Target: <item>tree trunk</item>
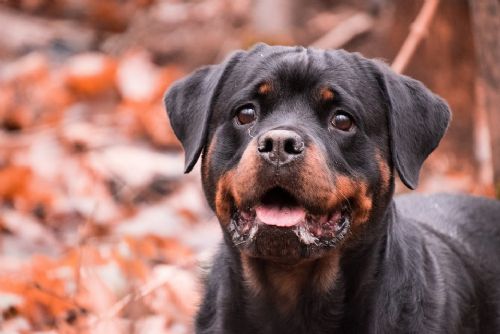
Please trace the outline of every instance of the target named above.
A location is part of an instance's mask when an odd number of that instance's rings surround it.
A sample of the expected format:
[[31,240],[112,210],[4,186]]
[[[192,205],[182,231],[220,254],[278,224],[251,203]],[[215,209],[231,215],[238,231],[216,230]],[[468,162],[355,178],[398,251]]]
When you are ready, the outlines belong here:
[[498,63],[500,59],[500,3],[498,0],[469,0],[471,12],[477,69],[477,78],[479,85],[484,92],[476,97],[484,100],[478,101],[478,105],[483,104],[488,116],[490,127],[494,180],[494,184],[497,198],[500,198],[500,100],[500,67]]

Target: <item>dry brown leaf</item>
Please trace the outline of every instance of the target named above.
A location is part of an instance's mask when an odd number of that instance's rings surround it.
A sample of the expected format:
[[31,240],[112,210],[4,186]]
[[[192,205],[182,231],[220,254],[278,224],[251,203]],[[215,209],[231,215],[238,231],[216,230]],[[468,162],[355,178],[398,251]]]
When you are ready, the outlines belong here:
[[134,109],[136,117],[139,122],[142,126],[144,132],[148,137],[152,143],[159,147],[164,147],[180,149],[181,146],[171,127],[171,126],[163,105],[158,104],[154,104],[145,108],[141,108],[137,106]]
[[135,323],[135,334],[148,334],[152,333],[159,334],[171,334],[171,331],[167,328],[166,324],[166,320],[164,316],[160,315],[156,315],[152,316],[146,317],[139,320]]
[[179,268],[175,266],[165,265],[159,265],[154,268],[151,276],[147,283],[141,289],[141,293],[149,296],[145,299],[151,308],[160,314],[164,314],[182,323],[188,323],[193,317],[198,307],[200,300],[200,283],[191,272]]
[[114,87],[114,82],[116,67],[115,61],[110,57],[100,53],[86,53],[84,54],[80,54],[72,58],[67,64],[64,70],[65,81],[69,88],[76,93],[85,96],[94,96],[108,91]]
[[18,84],[31,84],[48,78],[50,69],[49,66],[49,60],[45,54],[34,52],[26,55],[5,67],[3,69],[0,73],[0,81],[11,82],[15,82]]
[[15,208],[25,212],[32,212],[40,208],[43,210],[50,210],[54,200],[54,195],[48,188],[46,183],[37,176],[35,174],[29,166],[13,165],[0,170],[0,201],[4,202],[8,201],[13,203]]
[[192,264],[194,259],[194,255],[192,250],[186,246],[180,243],[177,239],[161,237],[154,235],[147,235],[141,238],[133,237],[135,236],[124,236],[123,241],[126,243],[131,253],[144,261],[147,260],[164,263],[182,265]]
[[161,84],[163,79],[159,70],[150,60],[150,55],[144,51],[134,51],[126,55],[121,61],[118,66],[116,79],[119,92],[125,101],[133,103],[148,104],[159,99],[163,93]]
[[81,276],[80,281],[84,295],[79,295],[79,300],[100,317],[105,318],[108,311],[117,301],[117,297],[110,286],[96,273],[95,268],[87,266],[83,266],[81,269]]
[[69,103],[71,99],[58,77],[58,73],[51,70],[47,56],[40,53],[33,52],[4,67],[0,74],[0,121],[4,128],[8,130],[21,130],[33,126],[41,126],[47,124],[53,125],[60,121],[62,111]]
[[51,248],[55,254],[63,248],[60,242],[50,230],[32,217],[13,210],[4,210],[1,220],[4,227],[18,239],[18,247],[23,246],[27,249],[35,250],[43,245],[43,248]]

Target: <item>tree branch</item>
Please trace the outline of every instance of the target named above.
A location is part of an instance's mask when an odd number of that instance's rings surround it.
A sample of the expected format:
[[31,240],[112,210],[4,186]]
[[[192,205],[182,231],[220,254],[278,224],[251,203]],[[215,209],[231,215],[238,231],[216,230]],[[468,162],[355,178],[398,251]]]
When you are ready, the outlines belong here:
[[411,26],[409,35],[407,37],[395,59],[391,67],[396,73],[402,73],[411,59],[417,47],[421,40],[427,33],[430,24],[439,4],[439,0],[425,0],[425,2],[417,17]]
[[341,47],[355,37],[367,32],[372,28],[374,21],[370,15],[363,13],[357,13],[338,24],[337,26],[326,34],[311,44],[312,47],[327,49],[333,49]]

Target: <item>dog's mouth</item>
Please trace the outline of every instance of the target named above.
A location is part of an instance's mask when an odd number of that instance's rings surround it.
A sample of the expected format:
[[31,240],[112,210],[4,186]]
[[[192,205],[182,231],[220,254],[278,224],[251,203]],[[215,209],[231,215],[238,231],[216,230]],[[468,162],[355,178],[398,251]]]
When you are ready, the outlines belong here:
[[[264,256],[276,254],[278,255],[292,253],[301,257],[308,257],[312,255],[310,250],[315,250],[336,247],[348,232],[352,217],[349,200],[344,202],[326,212],[319,212],[315,209],[309,208],[290,192],[280,187],[274,187],[269,190],[253,205],[242,208],[234,208],[229,230],[234,243],[239,247]],[[267,240],[268,235],[272,235],[270,241],[273,246],[267,247],[260,239]],[[300,248],[295,250],[277,249],[270,249],[278,247],[286,248],[295,247]]]

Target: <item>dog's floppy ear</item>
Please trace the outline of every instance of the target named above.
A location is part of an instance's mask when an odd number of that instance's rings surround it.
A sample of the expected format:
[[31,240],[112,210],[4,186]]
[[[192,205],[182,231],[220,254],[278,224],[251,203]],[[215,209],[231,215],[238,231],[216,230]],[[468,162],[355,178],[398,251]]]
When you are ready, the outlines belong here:
[[424,161],[437,146],[447,129],[451,115],[449,107],[445,101],[433,93],[420,82],[406,76],[397,74],[384,64],[377,63],[380,84],[387,103],[392,159],[402,181],[408,188],[415,189],[418,183],[420,169]]
[[223,64],[207,66],[199,69],[187,77],[175,83],[167,92],[165,96],[164,101],[171,124],[175,134],[180,141],[185,151],[185,173],[189,173],[196,163],[205,145],[208,129],[208,124],[215,99],[219,92],[222,83],[229,72],[241,57],[244,52],[237,52],[232,55]]

